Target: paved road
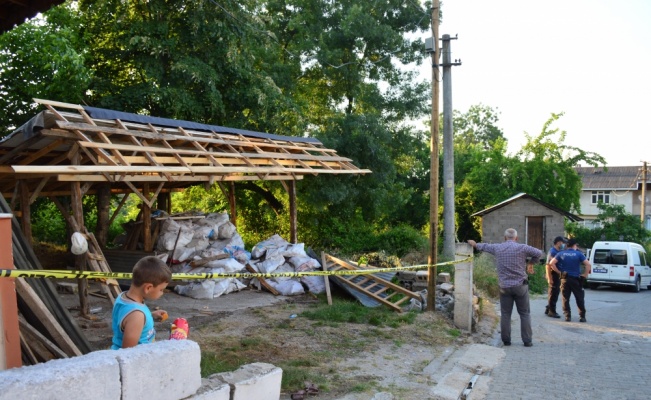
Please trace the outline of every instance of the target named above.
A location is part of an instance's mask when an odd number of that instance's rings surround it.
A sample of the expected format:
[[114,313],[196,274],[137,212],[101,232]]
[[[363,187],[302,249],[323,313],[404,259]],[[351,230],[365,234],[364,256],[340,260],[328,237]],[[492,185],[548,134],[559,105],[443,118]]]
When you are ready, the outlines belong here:
[[[490,373],[487,393],[470,394],[469,399],[567,399],[651,399],[651,289],[635,293],[620,289],[602,287],[596,290],[586,289],[587,323],[579,323],[576,306],[572,298],[573,323],[543,315],[547,297],[541,296],[531,300],[534,346],[525,349],[519,336],[519,317],[514,309],[512,324],[512,346],[503,348],[505,355],[502,360]],[[497,335],[495,341],[501,344]]]

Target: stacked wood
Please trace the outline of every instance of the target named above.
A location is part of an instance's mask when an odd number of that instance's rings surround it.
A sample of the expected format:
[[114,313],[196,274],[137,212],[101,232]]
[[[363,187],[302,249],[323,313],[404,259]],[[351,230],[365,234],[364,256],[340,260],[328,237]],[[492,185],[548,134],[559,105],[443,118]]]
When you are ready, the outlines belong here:
[[[19,323],[23,364],[29,365],[54,358],[71,357],[88,353],[92,350],[89,342],[72,316],[61,302],[56,289],[51,280],[45,279],[27,279],[17,278],[16,282],[18,306],[20,316]],[[12,223],[12,249],[15,268],[19,270],[30,270],[43,269],[32,248],[27,242],[17,221],[14,217]],[[0,211],[4,213],[12,212],[4,197],[0,196]]]

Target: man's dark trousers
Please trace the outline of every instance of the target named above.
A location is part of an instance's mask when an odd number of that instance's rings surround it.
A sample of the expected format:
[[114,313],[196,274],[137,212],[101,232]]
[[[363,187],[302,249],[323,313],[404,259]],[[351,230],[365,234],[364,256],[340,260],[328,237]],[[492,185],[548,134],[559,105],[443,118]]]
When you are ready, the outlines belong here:
[[506,343],[511,343],[511,317],[514,303],[520,317],[521,333],[521,337],[524,343],[532,343],[532,333],[529,298],[529,290],[528,283],[524,283],[510,288],[500,288],[501,328],[501,340]]

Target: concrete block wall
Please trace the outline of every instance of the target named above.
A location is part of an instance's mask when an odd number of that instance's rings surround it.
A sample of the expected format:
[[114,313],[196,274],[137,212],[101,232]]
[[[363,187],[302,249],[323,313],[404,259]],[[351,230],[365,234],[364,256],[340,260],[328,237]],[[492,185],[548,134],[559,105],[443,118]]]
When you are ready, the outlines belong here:
[[[282,370],[274,365],[266,363],[255,363],[245,365],[235,371],[215,374],[211,375],[207,380],[211,386],[216,386],[220,384],[227,384],[231,389],[231,395],[230,400],[264,400],[279,399],[282,376]],[[210,399],[217,399],[210,396]],[[197,400],[193,396],[192,400]]]
[[54,360],[31,366],[0,371],[0,400],[11,399],[38,400],[46,398],[50,400],[67,400],[71,398],[102,400],[158,399],[167,400],[193,399],[198,400],[271,400],[280,398],[282,370],[270,364],[257,363],[246,365],[232,373],[217,374],[213,380],[202,380],[200,368],[201,352],[198,344],[190,340],[166,340],[116,351],[110,350],[96,351],[83,356]]
[[116,352],[110,357],[105,353],[109,351],[100,351],[77,357],[64,359],[58,359],[35,365],[5,370],[0,373],[0,400],[36,400],[43,399],[60,400],[73,398],[84,399],[113,400],[121,398],[120,368]]

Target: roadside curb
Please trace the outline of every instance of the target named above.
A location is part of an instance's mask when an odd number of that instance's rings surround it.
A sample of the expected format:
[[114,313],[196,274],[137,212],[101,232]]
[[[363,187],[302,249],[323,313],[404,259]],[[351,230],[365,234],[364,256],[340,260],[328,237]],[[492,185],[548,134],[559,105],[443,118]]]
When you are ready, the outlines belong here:
[[472,399],[480,399],[486,396],[490,379],[490,372],[505,358],[505,351],[501,348],[480,344],[474,344],[458,349],[447,349],[442,356],[432,362],[424,369],[424,373],[430,375],[433,381],[438,383],[430,391],[431,399],[444,400],[455,400],[466,397],[463,392],[469,393],[466,389],[472,390]]

